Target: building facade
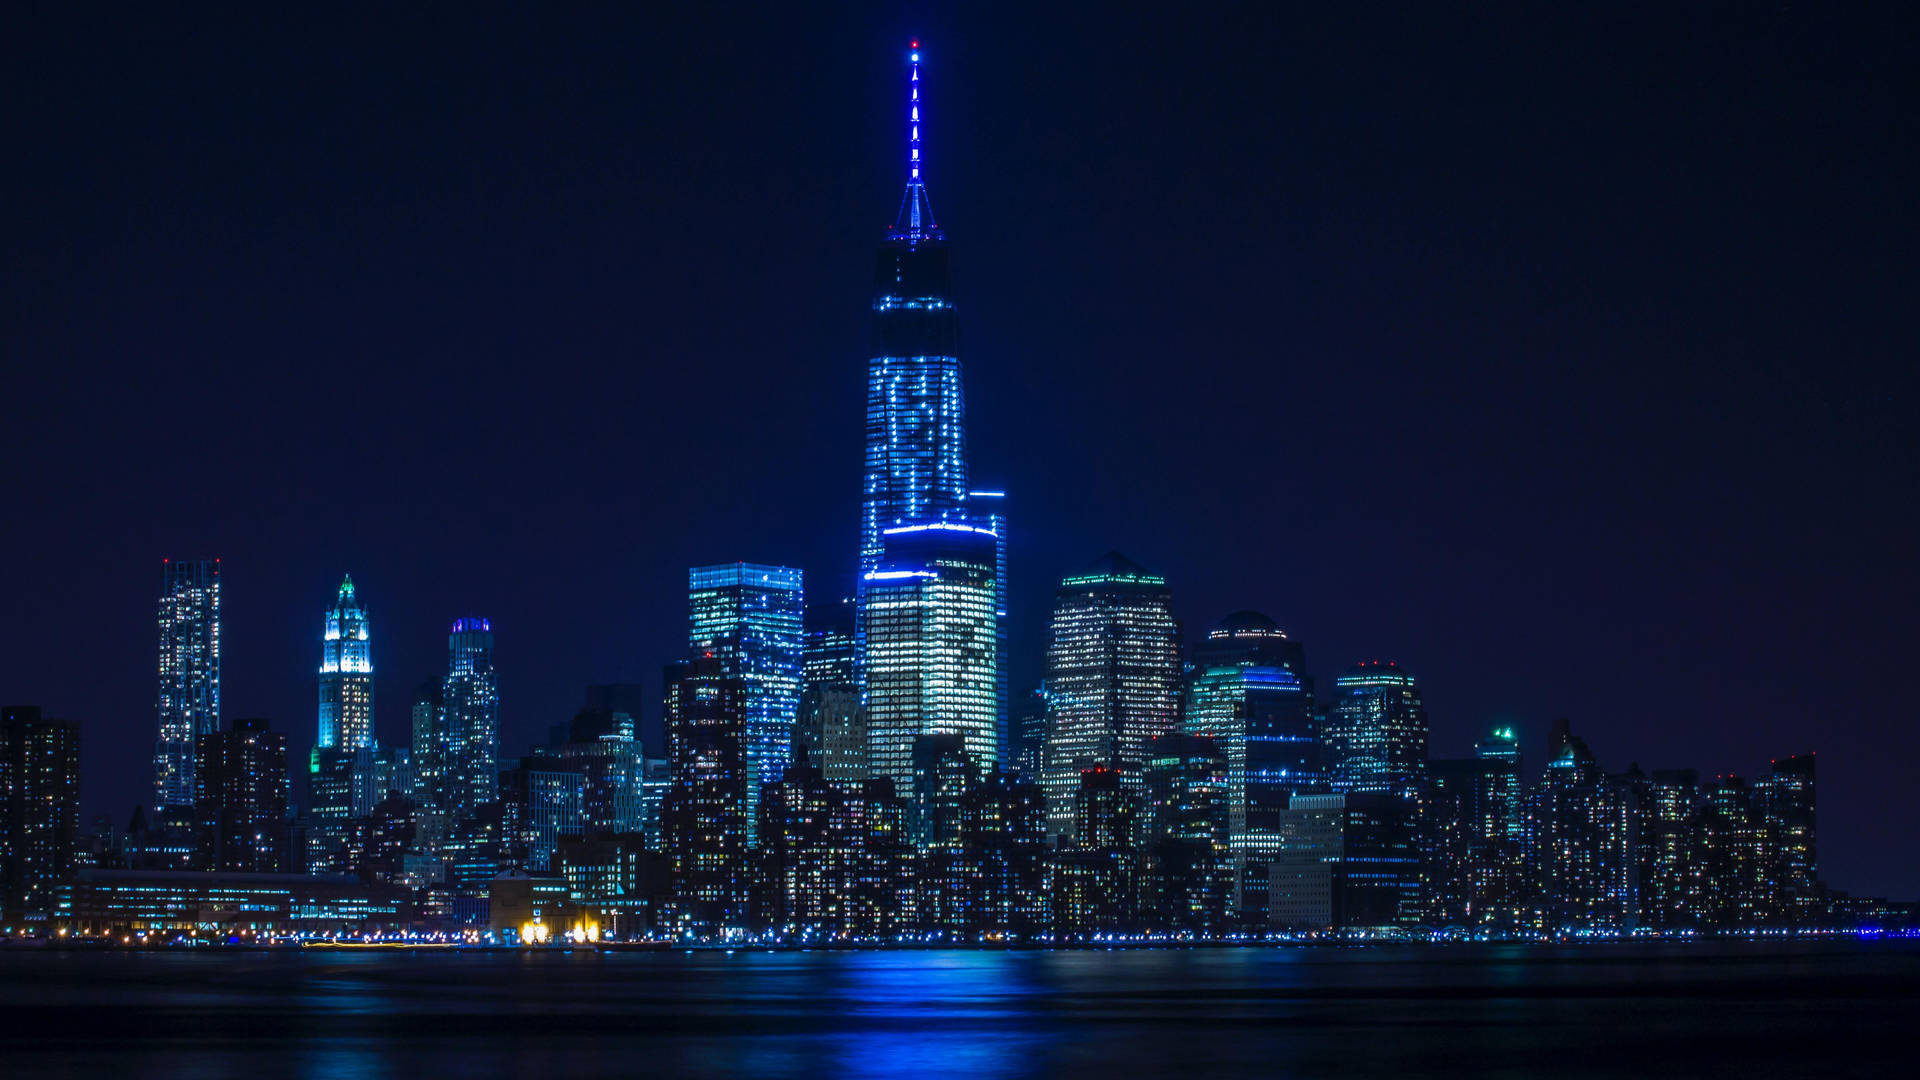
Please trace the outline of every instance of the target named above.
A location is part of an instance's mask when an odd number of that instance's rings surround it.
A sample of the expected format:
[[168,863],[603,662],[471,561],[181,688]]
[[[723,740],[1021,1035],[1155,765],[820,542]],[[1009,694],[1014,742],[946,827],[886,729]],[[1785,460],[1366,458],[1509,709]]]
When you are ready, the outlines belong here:
[[803,574],[797,569],[740,562],[692,568],[689,572],[689,654],[718,661],[723,676],[740,680],[744,724],[742,751],[752,779],[747,790],[746,821],[756,823],[760,785],[780,780],[792,758],[792,737],[798,718],[803,665]]
[[1335,697],[1325,730],[1331,784],[1338,790],[1368,793],[1408,793],[1419,787],[1428,754],[1428,725],[1418,685],[1412,676],[1392,662],[1368,661],[1357,665],[1335,680]]
[[67,904],[79,849],[79,797],[80,727],[73,721],[43,717],[38,706],[7,706],[0,709],[0,924],[17,930],[38,924],[44,928]]
[[158,609],[158,736],[155,753],[155,806],[191,806],[194,799],[193,761],[195,741],[220,730],[220,613],[221,609],[220,560],[165,560]]
[[1138,791],[1142,783],[1147,747],[1152,740],[1179,730],[1182,673],[1178,624],[1171,613],[1171,593],[1164,579],[1112,551],[1081,573],[1064,578],[1056,595],[1047,651],[1048,731],[1041,783],[1048,796],[1050,832],[1065,834],[1071,827],[1080,774],[1096,766],[1113,769],[1122,783]]
[[996,595],[996,538],[987,527],[954,520],[893,527],[886,531],[886,560],[865,578],[865,640],[867,763],[869,777],[889,779],[902,793],[911,789],[913,743],[921,735],[961,735],[967,752],[982,769],[995,765],[999,748]]
[[494,661],[494,636],[489,619],[468,617],[454,621],[449,638],[449,670],[443,688],[445,730],[443,812],[454,822],[470,816],[482,805],[497,799],[499,700]]
[[197,750],[196,780],[202,828],[206,831],[206,866],[210,870],[256,873],[287,873],[295,871],[290,832],[288,758],[285,734],[271,730],[269,720],[243,717],[232,722],[229,729],[204,738]]

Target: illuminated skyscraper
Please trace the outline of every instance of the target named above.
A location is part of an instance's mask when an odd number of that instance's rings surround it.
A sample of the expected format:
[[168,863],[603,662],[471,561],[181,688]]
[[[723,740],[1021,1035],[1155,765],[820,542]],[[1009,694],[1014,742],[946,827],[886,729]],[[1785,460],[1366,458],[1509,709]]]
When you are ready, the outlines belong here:
[[31,706],[0,707],[0,920],[17,931],[23,918],[41,923],[58,913],[72,884],[78,840],[80,725],[71,721],[42,717],[40,708]]
[[158,806],[191,806],[195,799],[194,748],[197,738],[220,730],[220,596],[219,559],[164,562],[162,587],[158,605],[158,737],[155,754],[155,799]]
[[751,775],[745,761],[745,684],[739,676],[726,674],[718,658],[697,655],[692,661],[673,664],[666,669],[664,695],[668,753],[672,780],[663,805],[664,837],[670,858],[681,926],[706,933],[747,923],[750,876],[748,842],[755,829],[745,812]]
[[357,599],[352,579],[348,575],[340,585],[335,606],[326,613],[323,625],[323,652],[319,675],[319,693],[317,749],[353,749],[374,747],[373,706],[373,684],[367,615]]
[[1815,755],[1807,753],[1774,760],[1770,774],[1756,784],[1756,801],[1769,832],[1776,863],[1771,869],[1792,921],[1804,921],[1817,912],[1822,893],[1817,871],[1815,773]]
[[1391,662],[1363,662],[1336,679],[1336,695],[1325,734],[1334,786],[1340,790],[1386,793],[1406,793],[1423,777],[1428,749],[1428,725],[1417,683],[1412,676]]
[[996,535],[996,684],[998,748],[999,759],[1004,762],[1013,760],[1015,735],[1012,729],[1008,658],[1009,640],[1008,615],[1008,552],[1009,540],[1005,491],[974,490],[969,492],[966,509],[968,519],[977,524],[985,524]]
[[804,605],[802,572],[796,569],[739,562],[692,568],[689,573],[689,645],[693,658],[712,658],[720,664],[721,677],[738,679],[742,687],[743,755],[750,777],[746,790],[745,821],[757,823],[760,785],[780,781],[791,759],[793,730],[797,721],[803,663],[802,629]]
[[1098,765],[1115,771],[1122,785],[1139,794],[1148,743],[1179,728],[1181,664],[1178,625],[1171,614],[1171,594],[1164,579],[1112,551],[1082,573],[1066,577],[1059,588],[1049,634],[1046,681],[1050,710],[1041,785],[1049,798],[1049,830],[1059,835],[1070,830],[1081,773]]
[[456,823],[472,816],[477,807],[497,798],[497,773],[499,702],[493,655],[493,635],[489,619],[464,618],[454,621],[449,640],[449,670],[443,691],[446,729],[444,773],[445,809],[450,821]]
[[1212,739],[1225,762],[1226,780],[1222,797],[1233,880],[1232,911],[1241,920],[1264,924],[1267,864],[1281,849],[1280,821],[1294,795],[1319,794],[1327,790],[1309,684],[1300,673],[1304,652],[1268,617],[1243,610],[1227,617],[1195,649],[1195,663],[1183,721],[1183,732]]
[[908,125],[908,174],[905,194],[895,222],[878,252],[875,277],[873,353],[868,366],[865,474],[860,569],[863,574],[876,569],[883,555],[884,530],[905,522],[938,518],[961,507],[968,493],[965,448],[964,402],[947,240],[934,219],[923,178],[921,150],[922,98],[918,45],[910,57]]
[[898,792],[912,791],[914,741],[920,735],[951,734],[963,736],[965,752],[983,769],[998,761],[997,693],[996,536],[986,527],[951,520],[893,527],[886,532],[886,556],[878,569],[865,575],[868,770],[871,777],[890,779]]
[[967,522],[995,538],[992,566],[995,654],[992,661],[995,758],[1005,749],[1008,695],[1004,681],[1006,562],[1003,492],[970,490],[965,451],[965,406],[948,242],[933,215],[924,180],[922,147],[923,101],[920,46],[915,41],[910,50],[907,111],[908,163],[906,190],[895,221],[877,253],[874,283],[872,348],[868,366],[857,638],[864,681],[867,645],[867,590],[886,555],[888,529],[940,522]]

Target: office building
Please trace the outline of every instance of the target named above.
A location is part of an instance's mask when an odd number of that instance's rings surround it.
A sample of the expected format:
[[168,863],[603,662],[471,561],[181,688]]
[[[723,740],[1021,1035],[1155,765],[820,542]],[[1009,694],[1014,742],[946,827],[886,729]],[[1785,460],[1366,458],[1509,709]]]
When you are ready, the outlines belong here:
[[889,528],[886,532],[886,561],[866,578],[865,607],[868,776],[891,780],[899,791],[911,791],[913,742],[921,735],[960,734],[967,752],[981,769],[996,765],[998,754],[995,589],[995,537],[986,527],[953,520]]
[[1392,794],[1347,793],[1294,796],[1281,816],[1282,848],[1269,864],[1269,923],[1276,928],[1301,931],[1401,928],[1415,924],[1420,916],[1422,892],[1421,860],[1416,838],[1413,804]]
[[229,729],[203,738],[196,750],[197,807],[204,834],[206,865],[210,870],[256,873],[288,873],[297,870],[291,848],[288,758],[285,734],[271,731],[269,721],[257,717],[234,720]]
[[220,730],[220,560],[165,560],[158,609],[158,737],[155,753],[155,806],[192,806],[195,789],[193,777],[194,744],[199,737]]
[[1238,612],[1225,618],[1194,651],[1195,661],[1187,695],[1183,732],[1213,740],[1226,764],[1226,783],[1222,794],[1232,890],[1229,916],[1254,925],[1266,924],[1265,895],[1268,861],[1281,850],[1280,818],[1294,796],[1328,791],[1309,683],[1299,673],[1304,653],[1271,619],[1253,612]]
[[1421,782],[1428,753],[1428,725],[1419,689],[1413,677],[1391,661],[1369,661],[1358,664],[1335,680],[1335,697],[1324,732],[1331,783],[1338,790],[1371,793],[1412,793]]
[[0,924],[17,932],[37,925],[44,933],[66,905],[80,847],[79,802],[80,728],[74,721],[43,717],[40,708],[32,706],[0,707]]
[[717,660],[722,677],[739,680],[744,724],[742,752],[750,777],[744,810],[749,827],[756,823],[761,785],[779,780],[792,758],[792,736],[798,719],[803,659],[803,587],[801,570],[739,562],[692,568],[689,573],[689,647],[692,656]]
[[753,779],[746,760],[746,685],[739,675],[729,673],[718,657],[702,657],[668,666],[664,682],[665,711],[672,782],[663,807],[665,842],[672,862],[679,927],[702,934],[746,927],[749,917],[749,839],[754,827],[746,816]]
[[497,766],[499,727],[499,698],[494,663],[494,635],[488,619],[469,617],[454,621],[449,638],[449,668],[443,691],[445,715],[444,804],[441,809],[453,822],[472,815],[480,806],[497,799]]
[[1081,774],[1095,766],[1115,770],[1121,782],[1139,792],[1143,779],[1146,748],[1152,740],[1179,730],[1182,674],[1178,625],[1171,612],[1171,593],[1164,579],[1115,552],[1109,552],[1083,571],[1062,579],[1049,629],[1046,682],[1049,693],[1048,731],[1041,782],[1048,795],[1051,832],[1064,833],[1070,828]]

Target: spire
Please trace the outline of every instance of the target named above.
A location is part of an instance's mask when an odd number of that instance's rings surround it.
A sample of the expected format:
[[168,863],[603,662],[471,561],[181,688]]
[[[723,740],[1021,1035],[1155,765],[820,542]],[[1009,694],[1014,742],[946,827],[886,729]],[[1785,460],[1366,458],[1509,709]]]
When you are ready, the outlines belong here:
[[339,590],[339,599],[346,600],[353,598],[355,590],[349,573],[343,576],[343,581]]
[[910,243],[941,237],[924,185],[921,131],[922,105],[919,44],[917,39],[910,41],[909,64],[908,137],[908,175],[905,195],[891,233],[894,237],[907,239]]

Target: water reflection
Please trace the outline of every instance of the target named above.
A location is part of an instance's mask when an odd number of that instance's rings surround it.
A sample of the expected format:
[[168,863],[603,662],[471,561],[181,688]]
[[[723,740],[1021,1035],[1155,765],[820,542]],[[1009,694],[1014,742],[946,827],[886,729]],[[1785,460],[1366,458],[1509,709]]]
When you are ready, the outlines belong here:
[[1679,1071],[1743,1077],[1906,1070],[1905,1050],[1890,1039],[1920,1007],[1920,945],[1892,944],[1526,948],[858,953],[115,953],[55,955],[0,951],[0,1025],[9,1079],[54,1076],[124,1080],[516,1076],[1011,1077],[1087,1074],[1110,1077],[1209,1076],[1620,1076]]

